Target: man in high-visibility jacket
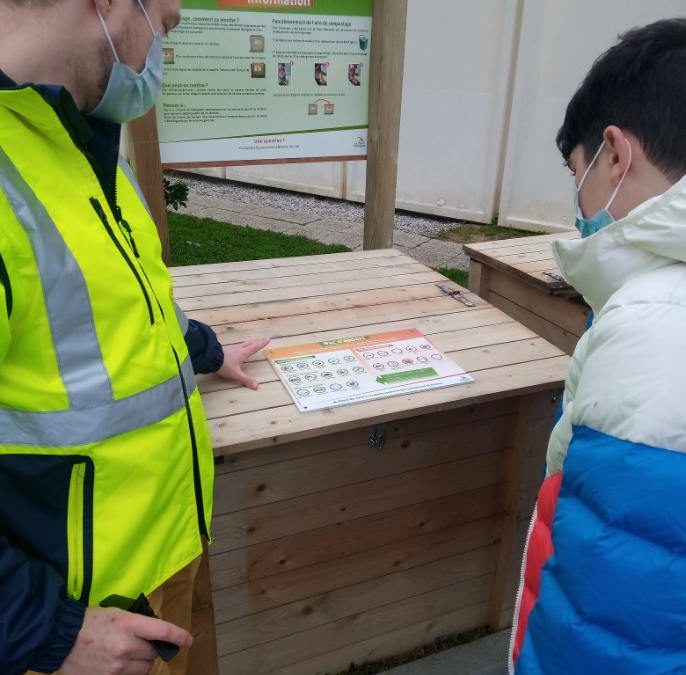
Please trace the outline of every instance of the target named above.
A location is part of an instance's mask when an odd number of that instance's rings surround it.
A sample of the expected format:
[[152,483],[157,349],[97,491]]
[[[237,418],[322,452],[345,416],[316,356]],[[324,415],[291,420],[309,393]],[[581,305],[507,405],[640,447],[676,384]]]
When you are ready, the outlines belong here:
[[[179,22],[179,0],[0,0],[0,674],[16,675],[29,671],[67,675],[145,675],[151,671],[181,673],[190,639],[188,624],[193,576],[208,532],[212,506],[213,461],[210,440],[193,372],[215,372],[256,389],[257,383],[242,372],[241,364],[267,341],[223,349],[209,327],[186,320],[173,303],[170,277],[162,261],[156,229],[126,165],[118,161],[120,124],[145,113],[153,104],[161,87],[161,37]],[[162,620],[99,606],[112,594],[132,599],[149,594]],[[151,640],[170,641],[183,649],[167,670],[157,660]],[[168,606],[167,599],[181,595],[187,598]]]

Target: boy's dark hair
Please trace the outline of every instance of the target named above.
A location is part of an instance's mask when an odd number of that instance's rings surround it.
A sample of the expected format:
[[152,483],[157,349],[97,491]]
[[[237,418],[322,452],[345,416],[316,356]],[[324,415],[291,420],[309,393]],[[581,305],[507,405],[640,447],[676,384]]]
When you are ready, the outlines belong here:
[[593,156],[602,142],[602,134],[608,125],[616,125],[633,133],[638,138],[649,161],[674,182],[686,174],[686,18],[675,18],[632,29],[620,36],[620,41],[597,59],[567,107],[564,122],[557,135],[557,145],[566,162],[575,147],[581,142],[587,160]]

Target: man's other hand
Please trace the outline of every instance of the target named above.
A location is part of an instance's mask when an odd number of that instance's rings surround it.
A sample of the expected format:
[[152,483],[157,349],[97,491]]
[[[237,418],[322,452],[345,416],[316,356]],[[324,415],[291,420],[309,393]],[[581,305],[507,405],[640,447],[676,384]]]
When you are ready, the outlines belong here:
[[62,675],[149,675],[157,655],[149,641],[160,640],[173,643],[182,648],[189,648],[192,643],[192,636],[185,630],[167,622],[111,608],[91,608],[86,611],[84,622],[73,649],[60,670]]

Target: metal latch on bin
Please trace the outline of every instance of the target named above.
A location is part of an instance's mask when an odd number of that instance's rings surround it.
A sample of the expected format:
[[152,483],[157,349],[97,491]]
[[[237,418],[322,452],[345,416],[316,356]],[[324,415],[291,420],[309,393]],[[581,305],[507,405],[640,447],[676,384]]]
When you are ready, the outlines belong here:
[[475,303],[471,302],[460,289],[455,288],[451,288],[444,284],[435,284],[442,292],[468,307],[476,307]]
[[378,450],[382,450],[385,444],[386,438],[386,431],[385,426],[381,425],[376,425],[373,430],[369,438],[368,442],[370,448]]

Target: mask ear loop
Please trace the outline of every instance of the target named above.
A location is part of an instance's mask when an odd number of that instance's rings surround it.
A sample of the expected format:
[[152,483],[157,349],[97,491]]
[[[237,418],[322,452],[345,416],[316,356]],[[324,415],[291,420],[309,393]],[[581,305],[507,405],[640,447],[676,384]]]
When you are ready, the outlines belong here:
[[595,163],[603,149],[605,145],[604,139],[603,141],[592,159],[583,175],[577,189],[577,195],[580,191],[591,169]]
[[151,30],[153,37],[156,37],[157,33],[147,12],[145,9],[144,5],[142,4],[142,0],[138,0],[138,3],[145,16],[147,22]]
[[622,177],[619,182],[612,194],[604,210],[608,210],[618,193],[627,175],[632,163],[632,147],[629,141],[625,138],[629,151],[629,162]]
[[98,16],[110,46],[114,55],[116,61],[120,62],[117,52],[103,17],[99,9],[96,9]]

